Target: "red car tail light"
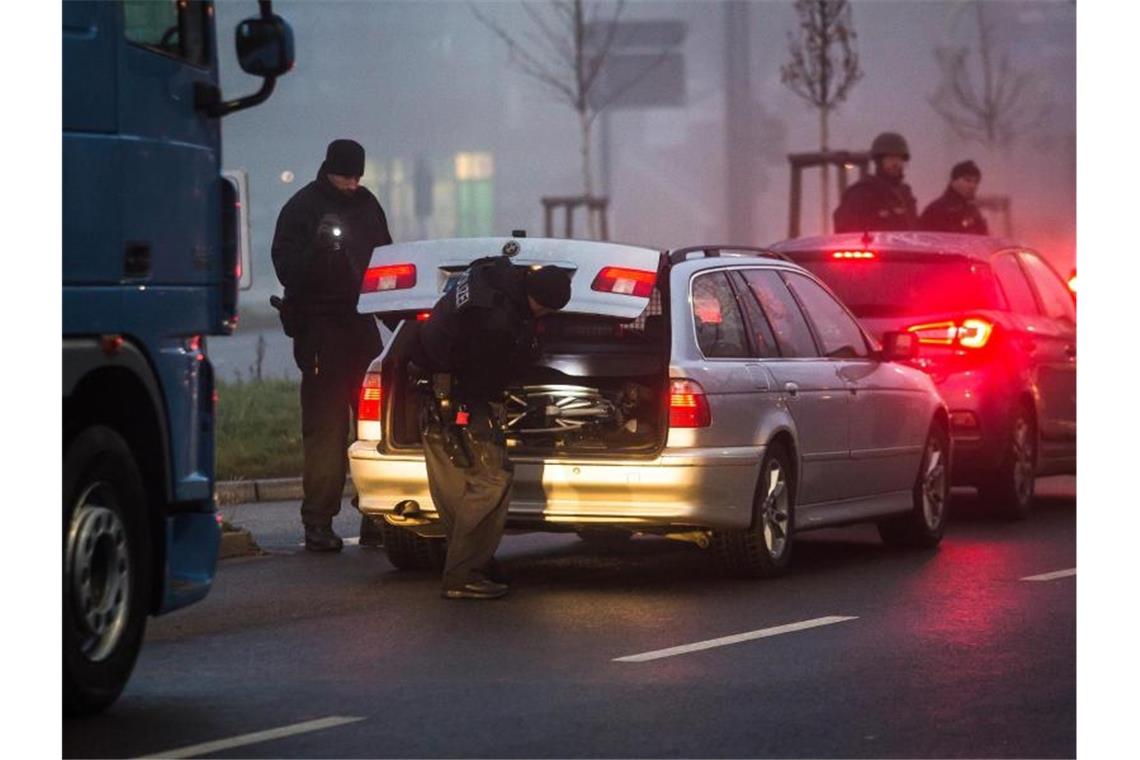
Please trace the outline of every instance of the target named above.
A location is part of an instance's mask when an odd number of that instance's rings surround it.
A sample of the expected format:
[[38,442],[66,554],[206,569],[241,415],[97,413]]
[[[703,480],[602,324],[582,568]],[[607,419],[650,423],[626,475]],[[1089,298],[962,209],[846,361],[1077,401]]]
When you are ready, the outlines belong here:
[[396,290],[413,288],[417,283],[415,264],[407,263],[369,268],[364,275],[361,288],[361,293]]
[[711,414],[706,395],[700,384],[694,381],[685,379],[673,379],[670,383],[669,423],[672,428],[696,428],[707,427],[711,425]]
[[876,258],[876,254],[871,251],[836,251],[832,253],[832,258],[836,260],[870,260]]
[[358,409],[358,421],[363,422],[367,421],[379,422],[381,418],[382,390],[380,373],[371,373],[366,374],[360,390]]
[[971,349],[982,349],[988,342],[993,332],[994,324],[988,320],[971,317],[958,322],[950,320],[916,325],[907,328],[908,332],[915,333],[918,337],[919,343],[927,345],[954,346]]
[[592,290],[603,292],[631,295],[638,297],[650,297],[656,280],[656,272],[615,267],[604,267],[595,278],[591,286]]

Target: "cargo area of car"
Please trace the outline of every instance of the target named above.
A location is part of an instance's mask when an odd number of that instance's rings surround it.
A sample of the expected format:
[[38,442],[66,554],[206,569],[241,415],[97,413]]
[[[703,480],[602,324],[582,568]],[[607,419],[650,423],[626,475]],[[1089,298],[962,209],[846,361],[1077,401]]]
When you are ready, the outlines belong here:
[[[569,457],[596,456],[602,458],[653,456],[664,446],[668,431],[668,328],[656,293],[644,313],[632,321],[584,314],[553,314],[539,322],[540,360],[512,379],[505,399],[508,448],[513,456]],[[383,380],[385,392],[387,446],[394,451],[419,449],[418,416],[420,407],[404,371],[408,354],[420,326],[410,321],[401,328],[384,363]]]

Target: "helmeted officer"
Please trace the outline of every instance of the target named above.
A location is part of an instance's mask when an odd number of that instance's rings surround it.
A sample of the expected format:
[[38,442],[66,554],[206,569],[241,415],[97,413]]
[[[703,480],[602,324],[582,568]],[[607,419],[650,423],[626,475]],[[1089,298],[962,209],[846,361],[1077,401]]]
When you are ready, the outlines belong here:
[[903,180],[905,166],[910,157],[906,141],[899,133],[884,132],[874,138],[870,151],[875,168],[874,173],[863,178],[847,189],[833,216],[834,232],[886,230],[912,230],[917,228],[917,204],[910,187]]
[[503,399],[510,378],[535,359],[535,320],[562,308],[570,300],[570,277],[553,265],[535,269],[512,265],[506,255],[478,259],[434,307],[428,319],[419,324],[419,339],[409,369],[425,389],[421,431],[431,497],[447,531],[448,547],[441,585],[444,598],[494,598],[507,594],[508,586],[500,581],[494,554],[503,533],[513,475],[503,435]]
[[988,224],[975,203],[975,199],[981,179],[980,169],[971,159],[956,164],[952,169],[950,182],[942,196],[929,204],[923,211],[919,221],[922,230],[988,235]]
[[294,360],[302,373],[301,401],[304,462],[302,515],[308,551],[339,551],[344,542],[332,531],[332,520],[339,511],[347,469],[346,451],[351,411],[354,415],[360,386],[368,366],[383,348],[374,317],[355,312],[361,284],[374,247],[392,243],[385,215],[377,199],[358,183],[364,172],[365,152],[355,140],[339,139],[330,143],[316,179],[298,191],[279,213],[271,250],[273,263],[284,290],[284,300],[279,306],[285,332],[293,339]]

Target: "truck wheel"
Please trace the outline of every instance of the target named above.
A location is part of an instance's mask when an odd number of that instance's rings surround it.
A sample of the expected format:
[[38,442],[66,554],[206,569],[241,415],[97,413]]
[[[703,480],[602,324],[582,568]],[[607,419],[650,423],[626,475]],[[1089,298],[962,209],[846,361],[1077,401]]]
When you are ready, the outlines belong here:
[[791,556],[793,539],[795,482],[789,456],[783,446],[776,444],[770,446],[762,462],[760,476],[753,507],[753,523],[750,529],[714,532],[711,547],[719,565],[729,574],[745,577],[768,577],[781,574],[787,569]]
[[392,525],[385,521],[381,521],[381,530],[383,537],[383,545],[391,564],[400,570],[413,570],[442,571],[446,557],[446,539],[421,537],[409,529]]
[[140,472],[124,439],[110,427],[94,426],[79,433],[65,451],[63,461],[63,702],[65,714],[90,714],[106,708],[119,696],[128,679],[141,647],[151,591],[151,556],[146,495]]
[[928,548],[934,547],[941,541],[945,528],[949,498],[950,481],[949,460],[949,438],[946,430],[940,423],[934,422],[929,432],[913,490],[913,509],[906,514],[879,521],[877,525],[881,539],[888,545]]
[[1034,496],[1036,469],[1036,447],[1037,433],[1034,419],[1030,410],[1023,403],[1018,409],[1012,423],[1002,460],[997,471],[979,486],[979,496],[995,513],[1012,520],[1024,520],[1031,513]]

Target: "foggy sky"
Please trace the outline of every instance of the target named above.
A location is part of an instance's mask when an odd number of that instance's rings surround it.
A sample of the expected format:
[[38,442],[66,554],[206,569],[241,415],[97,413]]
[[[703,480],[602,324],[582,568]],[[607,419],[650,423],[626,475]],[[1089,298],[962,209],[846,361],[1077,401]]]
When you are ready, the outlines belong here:
[[[329,140],[349,136],[365,145],[370,165],[410,172],[418,158],[431,163],[438,181],[447,180],[456,152],[475,151],[493,154],[494,234],[524,226],[533,236],[541,231],[540,196],[580,193],[579,140],[575,114],[509,65],[506,47],[474,19],[465,2],[276,2],[274,8],[296,32],[297,64],[264,105],[224,118],[224,166],[249,171],[256,292],[278,290],[267,253],[278,211],[291,194],[313,178]],[[972,157],[984,171],[981,193],[1011,195],[1016,237],[1039,249],[1065,274],[1075,256],[1075,5],[1070,2],[989,2],[986,8],[996,26],[998,45],[1015,67],[1036,72],[1041,101],[1049,110],[1039,129],[1003,151],[961,141],[926,102],[941,80],[933,51],[940,44],[978,45],[971,15],[957,12],[961,2],[854,2],[854,20],[863,78],[832,117],[830,147],[865,150],[878,131],[901,131],[909,141],[912,158],[906,174],[922,208],[944,190],[952,164]],[[749,3],[750,87],[755,118],[749,167],[755,172],[751,241],[726,241],[725,6],[717,2],[631,2],[622,19],[677,19],[688,25],[684,45],[686,106],[615,112],[611,114],[611,238],[660,247],[716,242],[767,244],[787,236],[788,172],[785,153],[818,149],[817,113],[780,83],[780,66],[787,61],[787,34],[796,24],[791,2]],[[410,212],[410,195],[388,196],[374,181],[397,241],[455,234],[443,183],[437,213],[423,228]],[[256,89],[257,82],[241,73],[232,54],[233,26],[257,10],[254,2],[217,4],[223,91],[228,98]],[[493,2],[479,6],[510,31],[529,29],[517,2]],[[818,232],[818,177],[805,177],[803,233]],[[281,181],[284,170],[296,175],[292,185]]]

